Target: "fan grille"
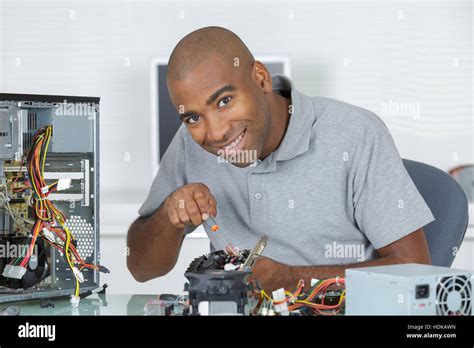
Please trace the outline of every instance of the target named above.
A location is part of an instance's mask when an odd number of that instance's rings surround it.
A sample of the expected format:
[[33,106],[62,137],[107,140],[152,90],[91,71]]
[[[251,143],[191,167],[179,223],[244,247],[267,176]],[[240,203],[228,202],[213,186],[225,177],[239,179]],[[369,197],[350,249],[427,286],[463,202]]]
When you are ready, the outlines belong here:
[[468,316],[471,315],[472,305],[472,286],[468,277],[461,275],[455,276],[448,276],[441,279],[438,284],[436,294],[436,307],[437,315],[457,316],[464,315]]
[[94,230],[92,224],[88,222],[84,219],[79,216],[71,215],[68,220],[66,224],[76,238],[77,240],[77,250],[80,256],[84,259],[91,257],[94,253]]

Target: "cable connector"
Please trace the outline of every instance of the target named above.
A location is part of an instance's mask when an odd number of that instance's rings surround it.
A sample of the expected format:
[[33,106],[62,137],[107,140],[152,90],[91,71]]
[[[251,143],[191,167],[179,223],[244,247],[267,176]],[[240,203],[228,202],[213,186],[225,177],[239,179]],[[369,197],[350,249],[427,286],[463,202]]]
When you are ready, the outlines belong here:
[[21,266],[6,265],[3,271],[2,275],[7,278],[21,279],[25,273],[26,273],[27,269]]
[[274,303],[277,302],[281,304],[274,304],[274,308],[275,312],[279,313],[283,316],[289,315],[289,314],[288,306],[286,300],[285,292],[284,288],[281,288],[277,290],[272,292],[273,298]]
[[73,267],[73,269],[72,269],[74,274],[79,282],[82,283],[84,282],[84,276],[81,271],[76,268],[78,267]]
[[224,270],[227,271],[233,271],[238,269],[239,267],[239,265],[235,265],[231,263],[228,263],[224,265]]
[[98,267],[99,272],[106,273],[110,273],[110,270],[104,266],[100,265],[99,264],[99,269]]
[[41,188],[41,192],[44,194],[48,193],[49,191],[49,187],[47,186],[45,186]]
[[80,298],[79,296],[71,295],[71,297],[70,301],[71,307],[76,308],[79,306]]
[[43,236],[50,241],[54,243],[56,242],[55,236],[54,236],[53,232],[52,232],[47,228],[45,226],[42,230]]
[[87,297],[93,294],[99,293],[105,293],[105,289],[109,286],[106,283],[102,285],[102,286],[92,290],[88,290],[87,292],[80,294],[80,298],[82,299]]
[[71,187],[71,178],[68,178],[64,179],[59,179],[56,187],[57,191],[60,191],[68,189]]

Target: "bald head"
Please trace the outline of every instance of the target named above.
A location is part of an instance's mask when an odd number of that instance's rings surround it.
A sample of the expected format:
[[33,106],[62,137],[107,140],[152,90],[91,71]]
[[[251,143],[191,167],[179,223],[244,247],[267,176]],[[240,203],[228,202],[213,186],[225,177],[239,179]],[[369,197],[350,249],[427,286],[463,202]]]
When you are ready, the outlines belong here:
[[208,152],[227,159],[236,154],[253,154],[251,160],[247,157],[240,161],[229,160],[237,166],[247,166],[261,156],[267,156],[275,147],[274,141],[279,141],[275,132],[280,120],[287,116],[288,112],[280,97],[273,93],[271,75],[263,63],[256,61],[250,51],[238,36],[225,28],[217,27],[206,27],[195,31],[182,38],[173,50],[168,64],[167,85],[170,98],[180,117],[194,141]]
[[229,30],[221,27],[212,26],[199,29],[187,35],[180,40],[172,52],[168,64],[168,71],[167,76],[168,82],[171,80],[183,80],[187,75],[191,71],[200,64],[212,57],[217,58],[230,65],[242,68],[238,70],[248,72],[254,62],[254,57],[244,43],[236,34]]

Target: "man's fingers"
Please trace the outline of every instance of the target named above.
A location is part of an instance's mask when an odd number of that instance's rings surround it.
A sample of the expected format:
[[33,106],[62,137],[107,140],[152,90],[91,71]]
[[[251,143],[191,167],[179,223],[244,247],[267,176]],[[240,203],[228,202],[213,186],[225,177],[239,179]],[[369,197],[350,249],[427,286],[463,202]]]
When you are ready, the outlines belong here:
[[201,217],[202,220],[206,220],[209,216],[209,210],[208,195],[201,191],[196,191],[198,192],[194,192],[194,199],[200,211]]
[[198,226],[211,215],[214,216],[217,214],[216,201],[205,184],[189,184],[183,186],[172,193],[169,197],[168,203],[169,217],[171,222],[175,225],[179,227],[183,225],[193,225]]
[[177,227],[182,228],[186,227],[185,226],[181,221],[175,208],[176,207],[170,206],[168,206],[168,215],[171,222],[171,223]]
[[190,225],[191,221],[187,211],[186,206],[185,199],[176,197],[175,200],[175,208],[178,215],[181,223],[185,225]]
[[214,217],[217,216],[217,202],[213,195],[209,193],[208,203],[209,209],[210,214]]
[[201,212],[198,205],[193,199],[188,199],[187,202],[186,207],[187,213],[193,225],[197,226],[203,223],[202,222]]

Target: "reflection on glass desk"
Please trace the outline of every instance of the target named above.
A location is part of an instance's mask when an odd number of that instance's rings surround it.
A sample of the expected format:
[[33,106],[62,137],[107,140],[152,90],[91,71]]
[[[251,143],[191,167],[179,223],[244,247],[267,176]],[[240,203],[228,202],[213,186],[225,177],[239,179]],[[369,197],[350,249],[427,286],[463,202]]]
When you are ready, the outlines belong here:
[[[158,305],[157,295],[142,295],[108,294],[94,294],[81,300],[78,308],[72,308],[68,298],[55,299],[51,300],[52,306],[42,308],[39,300],[24,301],[11,303],[3,303],[0,309],[3,309],[9,306],[17,306],[20,310],[20,315],[90,315],[164,315],[163,306]],[[173,312],[177,315],[180,315],[180,309],[175,307]]]

